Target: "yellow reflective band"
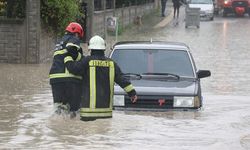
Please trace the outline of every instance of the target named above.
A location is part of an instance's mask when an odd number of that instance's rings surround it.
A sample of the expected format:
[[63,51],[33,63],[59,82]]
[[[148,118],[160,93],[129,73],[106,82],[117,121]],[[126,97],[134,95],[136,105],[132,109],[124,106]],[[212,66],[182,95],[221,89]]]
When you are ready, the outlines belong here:
[[110,61],[98,60],[92,60],[89,62],[89,66],[93,66],[104,67],[110,67]]
[[73,61],[73,58],[70,56],[66,56],[64,59],[64,63],[67,63],[69,61]]
[[77,47],[77,49],[81,49],[79,48],[81,47],[73,43],[68,43],[67,42],[66,47],[71,46]]
[[67,68],[65,68],[65,72],[66,74],[70,74]]
[[50,74],[49,77],[50,79],[59,78],[63,78],[70,77],[79,79],[83,79],[82,78],[81,76],[77,76],[69,73],[58,73],[56,74]]
[[114,86],[114,81],[115,71],[114,64],[111,60],[110,62],[109,73],[110,87],[110,106],[109,104],[110,107],[108,108],[112,109],[113,105],[113,100]]
[[80,116],[83,117],[112,117],[112,112],[108,112],[98,113],[88,113],[80,112]]
[[78,55],[76,59],[76,61],[79,61],[80,60],[82,55],[80,54],[82,53],[78,53]]
[[81,107],[80,112],[87,113],[93,113],[91,112],[96,113],[110,112],[112,112],[112,109],[108,108],[97,108],[93,109],[89,108],[82,108]]
[[55,51],[53,56],[60,55],[67,53],[67,51],[68,50],[65,49],[61,50]]
[[90,79],[89,79],[90,81],[90,108],[95,108],[96,106],[96,68],[94,67],[90,67],[89,69],[90,77],[89,75]]
[[133,90],[134,89],[132,85],[133,84],[131,84],[127,86],[123,89],[127,92],[129,92]]

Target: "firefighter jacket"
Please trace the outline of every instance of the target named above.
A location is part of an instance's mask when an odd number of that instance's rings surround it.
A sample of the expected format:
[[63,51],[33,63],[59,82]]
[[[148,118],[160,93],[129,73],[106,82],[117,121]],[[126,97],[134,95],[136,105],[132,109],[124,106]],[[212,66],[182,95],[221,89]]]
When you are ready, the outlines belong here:
[[[136,95],[136,92],[133,87],[129,80],[123,76],[121,71],[118,65],[112,60],[104,56],[104,51],[95,51],[95,54],[92,50],[91,56],[88,56],[80,61],[75,61],[69,56],[65,57],[64,61],[68,70],[73,73],[83,76],[83,93],[82,102],[83,106],[80,110],[80,114],[81,118],[106,118],[112,117],[113,98],[114,86],[115,82],[124,89],[130,97]],[[103,52],[101,54],[98,52]]]
[[51,84],[59,82],[73,81],[74,82],[80,82],[82,78],[81,76],[77,76],[69,72],[65,66],[64,62],[64,58],[66,55],[70,55],[73,59],[78,61],[79,60],[83,57],[82,52],[82,50],[80,46],[80,40],[73,35],[71,34],[65,34],[60,42],[61,43],[56,44],[56,47],[54,51],[53,58],[53,62],[49,73],[50,83]]

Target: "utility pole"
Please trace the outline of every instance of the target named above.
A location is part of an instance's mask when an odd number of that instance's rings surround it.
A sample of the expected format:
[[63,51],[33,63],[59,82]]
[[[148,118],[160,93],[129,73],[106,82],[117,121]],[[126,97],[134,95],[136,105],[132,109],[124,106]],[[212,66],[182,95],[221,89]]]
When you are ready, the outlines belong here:
[[86,40],[88,41],[92,36],[93,32],[93,25],[94,9],[94,0],[86,0],[87,4],[87,16],[84,17],[87,17],[87,31],[86,36],[87,36]]
[[106,35],[107,31],[106,33],[107,28],[106,19],[106,0],[102,0],[103,9],[104,13],[103,17],[104,29],[104,37],[103,37],[106,41]]

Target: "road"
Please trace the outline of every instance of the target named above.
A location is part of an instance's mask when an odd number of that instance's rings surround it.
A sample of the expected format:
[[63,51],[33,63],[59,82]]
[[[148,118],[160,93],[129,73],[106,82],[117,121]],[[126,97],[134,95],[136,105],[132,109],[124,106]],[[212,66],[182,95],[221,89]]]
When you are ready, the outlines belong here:
[[114,149],[131,150],[138,149],[149,150],[153,149],[166,150],[188,150],[192,149],[207,150],[245,150],[250,149],[250,114],[249,110],[250,104],[250,43],[249,39],[250,35],[250,18],[246,16],[242,18],[230,17],[224,18],[216,17],[214,21],[202,21],[199,29],[192,27],[185,29],[183,13],[179,20],[179,25],[174,27],[172,23],[165,27],[142,32],[132,32],[128,38],[135,40],[162,40],[183,42],[190,46],[194,58],[199,69],[207,69],[211,70],[212,76],[208,78],[202,79],[202,89],[204,100],[204,107],[201,111],[191,112],[180,112],[176,111],[160,112],[132,112],[114,111],[112,119],[102,119],[92,122],[82,122],[77,118],[72,120],[65,116],[54,116],[52,98],[50,87],[48,83],[48,71],[51,64],[29,65],[0,64],[1,71],[0,90],[0,149]]

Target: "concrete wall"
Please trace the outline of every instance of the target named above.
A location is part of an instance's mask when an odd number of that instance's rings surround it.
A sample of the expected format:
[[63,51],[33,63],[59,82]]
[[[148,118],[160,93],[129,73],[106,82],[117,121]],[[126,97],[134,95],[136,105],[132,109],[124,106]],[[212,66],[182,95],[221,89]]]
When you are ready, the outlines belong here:
[[53,57],[53,52],[55,51],[53,51],[55,47],[56,39],[55,35],[50,34],[43,30],[41,30],[40,37],[40,41],[39,58],[40,62],[45,62],[50,61]]
[[47,58],[51,56],[51,52],[55,42],[53,36],[48,36],[46,32],[41,32],[40,9],[40,1],[26,0],[26,15],[25,19],[14,19],[0,18],[0,63],[38,63],[43,62]]
[[25,25],[24,20],[18,20],[4,19],[0,19],[0,63],[21,63],[24,61],[25,53],[24,51],[25,47]]
[[[40,0],[26,0],[26,15],[25,19],[12,19],[0,18],[0,63],[40,63],[52,58],[52,51],[56,42],[55,37],[47,33],[41,29],[40,6]],[[145,5],[128,7],[117,9],[115,11],[116,16],[119,17],[122,26],[125,26],[133,22],[134,18],[138,16],[142,16],[150,12],[154,9],[155,4],[153,3],[151,4],[147,4]],[[107,10],[106,16],[103,11],[95,12],[92,17],[93,23],[91,29],[93,31],[92,35],[98,34],[104,36],[104,26],[106,22],[104,20],[104,16],[108,17],[113,15],[113,10]]]
[[[155,5],[154,3],[151,3],[143,5],[121,8],[115,10],[115,16],[119,18],[119,22],[122,24],[120,25],[124,27],[127,25],[131,23],[133,23],[134,19],[138,16],[142,16],[151,12],[152,12],[153,9],[155,9]],[[93,21],[93,31],[92,35],[98,34],[99,35],[104,36],[104,24],[105,26],[104,17],[104,11],[96,11],[94,12]],[[106,10],[106,18],[112,16],[113,16],[113,9],[108,9],[110,10]]]
[[26,51],[27,55],[25,64],[26,63],[39,63],[39,47],[40,43],[39,39],[40,35],[40,1],[28,0],[26,0]]

